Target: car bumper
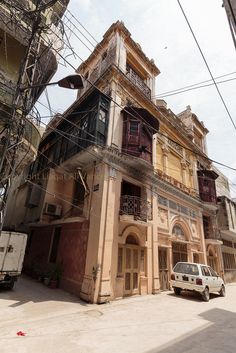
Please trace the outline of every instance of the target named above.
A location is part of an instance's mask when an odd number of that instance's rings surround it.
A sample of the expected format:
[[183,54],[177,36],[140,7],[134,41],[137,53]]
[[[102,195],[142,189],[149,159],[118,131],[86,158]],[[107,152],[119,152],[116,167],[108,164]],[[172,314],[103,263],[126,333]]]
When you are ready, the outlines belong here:
[[196,291],[197,292],[201,293],[203,292],[205,287],[202,285],[198,285],[186,282],[171,280],[171,284],[172,288],[175,287],[180,288],[184,290]]

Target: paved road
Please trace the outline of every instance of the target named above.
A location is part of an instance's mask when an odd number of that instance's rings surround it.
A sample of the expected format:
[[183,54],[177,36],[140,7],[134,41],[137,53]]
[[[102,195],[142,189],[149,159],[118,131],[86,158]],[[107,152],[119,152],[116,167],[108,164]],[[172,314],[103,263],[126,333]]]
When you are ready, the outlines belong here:
[[[129,353],[212,353],[236,353],[236,284],[227,285],[227,296],[223,298],[214,295],[209,303],[203,302],[198,297],[187,294],[176,298],[170,291],[154,296],[133,297],[102,305],[85,304],[74,297],[60,290],[49,289],[41,284],[26,278],[21,278],[13,291],[0,291],[0,353],[7,353]],[[16,336],[17,331],[24,331],[27,336]]]

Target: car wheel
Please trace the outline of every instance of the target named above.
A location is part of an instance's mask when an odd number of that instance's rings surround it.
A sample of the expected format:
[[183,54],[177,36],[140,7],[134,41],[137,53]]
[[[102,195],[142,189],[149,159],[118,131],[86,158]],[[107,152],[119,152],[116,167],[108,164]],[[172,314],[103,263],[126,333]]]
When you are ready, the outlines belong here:
[[181,293],[181,288],[175,287],[173,288],[174,290],[175,295],[180,295]]
[[202,293],[202,297],[204,301],[208,302],[210,298],[209,288],[208,290],[207,286]]
[[223,284],[219,292],[219,294],[221,297],[225,297],[226,293],[225,291],[225,287]]

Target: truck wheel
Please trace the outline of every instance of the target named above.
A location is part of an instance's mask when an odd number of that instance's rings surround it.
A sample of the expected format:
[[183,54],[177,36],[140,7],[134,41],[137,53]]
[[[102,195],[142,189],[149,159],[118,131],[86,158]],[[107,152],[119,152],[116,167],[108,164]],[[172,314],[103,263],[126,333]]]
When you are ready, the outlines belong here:
[[208,290],[207,286],[202,293],[202,295],[203,301],[204,301],[208,302],[210,298],[209,288]]
[[220,291],[219,290],[219,294],[221,297],[225,297],[226,293],[225,291],[225,287],[223,284]]
[[174,290],[175,295],[180,295],[181,293],[181,288],[175,287],[173,288]]
[[12,290],[14,286],[15,282],[14,278],[12,276],[9,284],[7,284],[6,288],[10,290]]

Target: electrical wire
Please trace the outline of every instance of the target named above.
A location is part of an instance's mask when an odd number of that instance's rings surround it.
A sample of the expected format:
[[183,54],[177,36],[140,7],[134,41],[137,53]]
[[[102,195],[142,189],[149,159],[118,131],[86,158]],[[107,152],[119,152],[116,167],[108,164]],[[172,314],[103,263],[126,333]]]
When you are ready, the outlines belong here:
[[214,78],[210,68],[206,59],[203,53],[199,43],[193,30],[182,6],[180,2],[180,0],[177,0],[178,4],[187,23],[191,33],[198,48],[206,66],[208,71],[215,86],[219,96],[223,104],[229,118],[235,130],[236,130],[236,125],[232,117],[226,104],[222,95]]
[[[189,88],[184,90],[180,90],[175,92],[164,95],[164,94],[161,96],[157,96],[158,99],[159,97],[159,99],[175,95],[183,93],[194,90],[203,88],[215,85],[214,83],[210,83],[208,84],[202,85],[195,87]],[[218,81],[217,84],[220,84],[233,81],[236,80],[236,78],[230,78],[232,79],[221,80],[223,81]]]
[[[184,90],[185,89],[200,85],[204,83],[211,82],[213,81],[210,79],[193,84],[189,85],[183,87],[168,91],[163,92],[156,95],[151,96],[153,97],[157,97],[157,98],[161,96],[167,95],[171,93],[173,93]],[[228,76],[230,76],[234,74],[236,74],[236,71],[215,77],[215,80],[221,78]]]

